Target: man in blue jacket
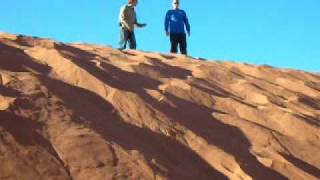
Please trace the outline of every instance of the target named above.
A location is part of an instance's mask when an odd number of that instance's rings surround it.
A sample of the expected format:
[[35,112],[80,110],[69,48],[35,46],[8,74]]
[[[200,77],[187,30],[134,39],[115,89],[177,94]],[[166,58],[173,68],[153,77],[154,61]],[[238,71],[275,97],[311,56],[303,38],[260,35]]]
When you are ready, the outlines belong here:
[[172,3],[173,8],[172,10],[168,10],[165,19],[165,26],[166,36],[170,36],[171,48],[171,53],[177,53],[177,48],[179,44],[181,54],[183,54],[187,55],[187,46],[185,28],[185,26],[189,37],[190,35],[190,27],[188,19],[186,14],[184,10],[179,9],[179,0],[173,0],[173,5]]

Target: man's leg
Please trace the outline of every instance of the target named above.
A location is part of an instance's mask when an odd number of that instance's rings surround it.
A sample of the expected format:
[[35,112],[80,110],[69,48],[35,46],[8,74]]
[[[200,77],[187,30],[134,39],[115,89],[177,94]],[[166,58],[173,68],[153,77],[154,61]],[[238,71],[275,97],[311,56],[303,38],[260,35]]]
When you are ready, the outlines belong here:
[[184,33],[182,34],[180,34],[179,37],[179,45],[181,54],[187,55],[187,47],[186,34]]
[[119,50],[123,50],[126,49],[126,46],[128,39],[129,34],[127,29],[123,28],[121,28],[120,31],[120,39],[119,46]]
[[177,53],[178,39],[176,34],[170,34],[171,49],[170,52],[173,53]]
[[133,31],[129,32],[129,45],[130,49],[136,49],[136,42],[135,35]]

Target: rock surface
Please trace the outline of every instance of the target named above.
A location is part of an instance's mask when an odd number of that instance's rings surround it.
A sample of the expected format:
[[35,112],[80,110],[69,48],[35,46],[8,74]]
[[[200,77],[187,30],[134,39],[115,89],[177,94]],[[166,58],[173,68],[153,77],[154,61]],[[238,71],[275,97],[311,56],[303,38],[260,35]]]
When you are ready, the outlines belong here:
[[51,40],[0,33],[0,179],[27,180],[65,180],[148,179],[168,179],[199,180],[203,179],[262,180],[290,179],[295,180],[315,180],[320,178],[320,75],[301,71],[280,69],[267,66],[256,66],[245,64],[215,61],[206,61],[178,55],[168,55],[135,51],[122,52],[108,47],[84,44],[63,44]]

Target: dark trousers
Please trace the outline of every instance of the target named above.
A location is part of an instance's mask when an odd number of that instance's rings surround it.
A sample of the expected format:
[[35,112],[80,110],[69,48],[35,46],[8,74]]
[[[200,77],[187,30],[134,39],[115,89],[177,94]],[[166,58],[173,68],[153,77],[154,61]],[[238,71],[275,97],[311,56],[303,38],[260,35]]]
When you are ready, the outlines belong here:
[[121,50],[126,49],[127,42],[129,42],[129,48],[132,49],[136,49],[136,42],[135,35],[133,31],[130,31],[125,28],[121,28],[120,31],[120,41],[119,43],[120,47],[119,49]]
[[187,49],[186,34],[184,33],[175,34],[171,33],[170,35],[171,49],[171,53],[177,53],[178,44],[180,49],[181,54],[183,54],[187,55]]

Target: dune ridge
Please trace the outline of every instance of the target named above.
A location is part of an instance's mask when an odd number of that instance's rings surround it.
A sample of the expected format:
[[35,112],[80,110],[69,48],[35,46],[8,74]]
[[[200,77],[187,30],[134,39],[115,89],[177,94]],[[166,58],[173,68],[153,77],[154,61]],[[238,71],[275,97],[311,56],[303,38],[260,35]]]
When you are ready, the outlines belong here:
[[86,44],[66,44],[47,39],[0,33],[0,179],[35,180],[40,179],[58,180],[153,179],[199,179],[266,180],[275,179],[312,180],[320,179],[320,75],[302,71],[239,63],[216,61],[209,61],[179,55],[144,52],[128,50],[123,52],[108,47]]

